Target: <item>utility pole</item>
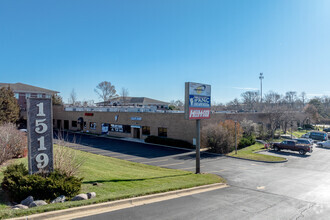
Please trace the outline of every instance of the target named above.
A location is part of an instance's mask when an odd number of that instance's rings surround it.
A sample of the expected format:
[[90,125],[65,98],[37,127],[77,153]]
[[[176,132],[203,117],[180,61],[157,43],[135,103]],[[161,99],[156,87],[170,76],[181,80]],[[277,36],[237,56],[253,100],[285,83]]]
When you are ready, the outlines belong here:
[[261,90],[260,88],[261,94],[261,104],[262,102],[262,81],[264,78],[263,73],[260,73],[259,80],[260,78],[260,84]]

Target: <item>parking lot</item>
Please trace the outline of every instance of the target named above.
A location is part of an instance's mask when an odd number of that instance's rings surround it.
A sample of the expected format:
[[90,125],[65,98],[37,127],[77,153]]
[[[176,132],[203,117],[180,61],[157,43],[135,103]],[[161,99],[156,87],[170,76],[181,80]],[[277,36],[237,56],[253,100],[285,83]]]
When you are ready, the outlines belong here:
[[[205,153],[201,153],[201,171],[219,175],[227,179],[228,183],[231,187],[232,195],[238,195],[234,192],[241,192],[241,197],[245,199],[251,198],[251,207],[254,203],[251,195],[256,193],[264,200],[270,202],[275,194],[279,204],[274,204],[261,212],[267,213],[271,208],[274,211],[283,212],[283,204],[287,203],[296,208],[290,211],[290,216],[297,216],[304,209],[304,216],[314,216],[317,214],[320,218],[330,211],[330,150],[322,148],[315,147],[312,154],[301,155],[297,152],[287,151],[273,152],[275,151],[263,152],[269,154],[283,156],[288,158],[288,162],[282,163],[264,163],[230,158],[223,156]],[[71,147],[76,149],[141,163],[170,168],[187,170],[191,171],[195,171],[195,158],[194,151],[181,149],[170,148],[146,144],[123,141],[84,135],[77,135],[75,144],[71,143]],[[221,197],[223,191],[223,195],[230,196],[224,190],[215,192]],[[71,135],[68,139],[74,139]]]

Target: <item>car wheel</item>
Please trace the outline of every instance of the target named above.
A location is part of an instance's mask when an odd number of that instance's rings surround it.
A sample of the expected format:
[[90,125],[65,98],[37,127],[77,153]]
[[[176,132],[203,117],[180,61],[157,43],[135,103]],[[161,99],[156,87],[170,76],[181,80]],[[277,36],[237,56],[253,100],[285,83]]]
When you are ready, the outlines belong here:
[[274,148],[275,151],[280,151],[280,150],[276,145]]
[[300,155],[305,155],[307,153],[302,149],[300,149],[299,152]]

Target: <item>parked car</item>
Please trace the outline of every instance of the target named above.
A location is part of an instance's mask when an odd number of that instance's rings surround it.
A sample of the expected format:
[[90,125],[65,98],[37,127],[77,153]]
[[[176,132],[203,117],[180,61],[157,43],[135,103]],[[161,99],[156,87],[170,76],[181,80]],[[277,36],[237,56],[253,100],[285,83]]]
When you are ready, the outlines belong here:
[[301,138],[297,138],[299,139],[293,139],[296,140],[298,144],[310,144],[312,146],[313,144],[313,140],[311,139]]
[[317,145],[317,146],[321,147],[330,148],[330,140],[327,141],[322,142],[318,142]]
[[324,132],[330,132],[330,127],[323,129]]
[[300,144],[295,140],[286,140],[279,143],[272,143],[272,148],[276,151],[285,150],[298,151],[300,155],[305,155],[307,152],[312,153],[313,149],[311,145],[312,144]]
[[327,141],[328,139],[328,134],[326,132],[318,131],[313,131],[309,132],[301,136],[302,138],[306,138],[315,140],[320,141]]

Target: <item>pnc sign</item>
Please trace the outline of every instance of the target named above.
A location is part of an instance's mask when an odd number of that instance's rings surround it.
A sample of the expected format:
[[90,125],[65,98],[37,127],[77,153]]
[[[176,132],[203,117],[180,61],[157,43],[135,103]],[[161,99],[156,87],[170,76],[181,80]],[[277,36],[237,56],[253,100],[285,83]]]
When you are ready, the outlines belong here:
[[188,119],[206,119],[210,118],[211,100],[211,86],[209,85],[199,83],[187,82],[185,84],[185,118]]
[[53,171],[53,145],[52,110],[52,104],[51,99],[47,98],[27,98],[27,116],[28,122],[27,126],[28,134],[28,158],[29,174],[41,172],[49,172]]

